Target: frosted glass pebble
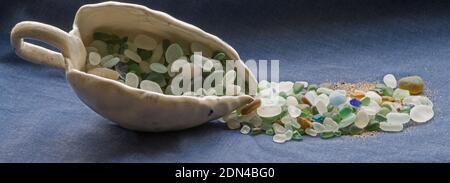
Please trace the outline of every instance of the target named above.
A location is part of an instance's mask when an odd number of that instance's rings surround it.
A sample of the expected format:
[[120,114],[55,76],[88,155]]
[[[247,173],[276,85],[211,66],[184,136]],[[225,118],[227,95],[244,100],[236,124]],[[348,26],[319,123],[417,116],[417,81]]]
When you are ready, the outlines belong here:
[[339,129],[339,124],[338,124],[332,119],[328,117],[326,119],[325,117],[323,124],[325,127],[326,131],[330,131],[337,132]]
[[361,110],[363,110],[369,115],[373,116],[380,111],[381,107],[376,102],[372,100],[370,100],[370,102],[368,106],[363,106],[362,105]]
[[388,74],[384,76],[383,79],[384,84],[388,87],[392,88],[396,88],[397,86],[397,81],[394,75],[390,74]]
[[431,120],[434,116],[434,112],[432,107],[431,106],[421,105],[417,105],[412,108],[410,112],[410,116],[412,120],[419,123],[423,123],[428,121]]
[[167,49],[165,55],[166,62],[170,64],[171,63],[183,56],[183,51],[179,44],[173,43],[175,44],[171,44]]
[[338,106],[346,102],[347,100],[346,96],[343,94],[337,91],[335,91],[330,94],[329,99],[330,104],[334,106]]
[[120,59],[117,57],[113,57],[115,58],[112,58],[108,60],[101,63],[103,67],[110,68],[114,67],[114,66],[120,62]]
[[95,66],[96,65],[100,64],[101,60],[101,55],[99,53],[95,52],[90,52],[89,55],[89,62],[90,64]]
[[404,98],[403,101],[404,104],[421,105],[425,105],[433,107],[433,103],[432,102],[428,97],[424,96],[408,96]]
[[316,106],[319,101],[324,102],[322,103],[326,106],[329,106],[327,105],[331,102],[329,102],[329,98],[328,95],[324,94],[320,94],[320,96],[319,94],[315,100],[315,104]]
[[140,88],[144,90],[154,92],[163,94],[161,93],[163,93],[161,88],[158,83],[148,80],[143,80],[140,84]]
[[153,63],[151,64],[150,65],[150,69],[155,72],[163,74],[167,72],[168,71],[167,66],[166,68],[163,64],[157,63]]
[[286,130],[296,131],[295,130],[291,124],[293,123],[288,123],[290,124],[286,124],[283,126],[287,129]]
[[369,115],[363,110],[361,110],[356,114],[355,123],[354,121],[355,126],[361,129],[365,128],[369,123],[370,119]]
[[420,96],[420,100],[419,98],[421,105],[426,105],[432,107],[434,106],[433,103],[428,97],[424,96]]
[[226,123],[228,128],[233,130],[235,129],[239,129],[241,127],[241,123],[236,119],[230,119],[232,120],[227,120]]
[[318,113],[322,115],[328,111],[328,109],[326,103],[325,105],[323,101],[319,101],[316,105],[317,111],[320,112]]
[[197,42],[192,42],[190,46],[192,53],[199,52],[201,52],[202,55],[209,58],[212,58],[212,53],[211,49],[210,49],[206,46],[202,44]]
[[263,106],[257,109],[257,113],[260,117],[267,118],[273,117],[279,115],[282,111],[281,107],[276,105],[274,106]]
[[298,100],[293,96],[288,96],[286,100],[286,105],[295,105],[293,106],[298,105]]
[[305,128],[305,133],[310,136],[317,136],[317,133],[319,133],[315,130],[311,128],[307,128],[306,130]]
[[398,132],[403,130],[403,124],[398,123],[394,123],[380,122],[379,127],[382,130],[388,132]]
[[398,88],[395,90],[394,91],[393,95],[394,99],[399,100],[401,100],[409,96],[410,96],[410,94],[409,90],[406,90]]
[[299,117],[301,113],[301,111],[298,107],[293,105],[289,105],[288,108],[288,112],[290,116],[290,117],[295,118]]
[[290,122],[289,124],[285,124],[284,127],[288,130],[294,131],[295,130],[291,124]]
[[279,92],[286,92],[284,93],[289,94],[293,93],[293,87],[294,83],[293,82],[285,81],[284,82],[280,82],[278,86],[279,86]]
[[139,48],[147,50],[154,50],[156,48],[157,44],[156,40],[151,37],[141,34],[140,34],[135,37],[134,42],[133,42],[136,47]]
[[291,122],[292,123],[288,124],[297,129],[301,128],[301,125],[298,123],[296,118],[292,118]]
[[318,96],[316,92],[314,91],[309,91],[305,94],[305,98],[310,102],[308,103],[315,104],[315,100]]
[[125,83],[127,85],[131,87],[137,88],[139,84],[139,77],[135,74],[131,72],[130,72],[126,74]]
[[273,142],[278,143],[285,143],[287,140],[287,138],[285,134],[277,134],[273,136]]
[[291,122],[293,118],[288,115],[283,116],[280,120],[283,124],[286,124],[284,125],[291,123]]
[[107,61],[115,57],[112,55],[107,55],[103,57],[102,56],[101,63],[102,63]]
[[240,130],[241,133],[244,134],[249,134],[251,130],[251,128],[247,125],[243,125],[241,129]]
[[285,132],[286,140],[288,141],[292,139],[293,135],[293,131],[292,130],[288,130]]
[[316,122],[313,122],[312,125],[313,129],[317,131],[319,133],[324,132],[322,131],[326,131],[326,129],[324,125],[320,123]]
[[379,104],[381,104],[382,100],[382,97],[380,95],[373,91],[368,91],[367,93],[366,91],[365,97],[367,97],[371,99],[371,101],[374,101],[378,103]]
[[281,106],[286,105],[286,99],[280,96],[274,96],[273,99],[275,102],[275,104]]
[[160,43],[159,43],[153,51],[152,56],[150,58],[150,63],[155,63],[159,62],[162,57],[164,51],[163,48],[162,42]]
[[127,49],[124,51],[124,55],[128,58],[138,63],[142,61],[141,57],[134,51],[130,50],[131,49]]
[[345,128],[349,126],[354,123],[355,119],[356,119],[356,115],[354,113],[350,113],[344,120],[343,118],[339,124],[340,129],[341,128]]
[[404,124],[409,122],[410,120],[410,116],[407,114],[403,113],[399,113],[391,112],[386,115],[386,118],[388,123],[399,124]]
[[425,83],[424,83],[423,79],[419,76],[409,76],[407,77],[401,78],[399,81],[399,88],[407,90],[412,94],[416,95],[422,93],[424,88]]
[[285,128],[281,125],[277,123],[273,123],[272,127],[276,135],[277,134],[283,134],[288,130]]

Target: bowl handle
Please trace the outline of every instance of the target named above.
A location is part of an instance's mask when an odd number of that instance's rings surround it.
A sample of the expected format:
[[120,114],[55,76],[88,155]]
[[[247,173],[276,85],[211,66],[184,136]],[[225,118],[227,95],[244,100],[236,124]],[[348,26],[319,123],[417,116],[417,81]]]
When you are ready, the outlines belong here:
[[[72,36],[64,31],[56,27],[38,22],[28,21],[17,23],[11,32],[11,44],[15,51],[17,55],[24,59],[34,63],[41,64],[45,64],[53,67],[65,69],[65,62],[65,57],[67,57],[69,52],[71,39]],[[59,49],[61,53],[53,51],[43,47],[33,44],[24,41],[24,38],[36,39],[44,42]]]

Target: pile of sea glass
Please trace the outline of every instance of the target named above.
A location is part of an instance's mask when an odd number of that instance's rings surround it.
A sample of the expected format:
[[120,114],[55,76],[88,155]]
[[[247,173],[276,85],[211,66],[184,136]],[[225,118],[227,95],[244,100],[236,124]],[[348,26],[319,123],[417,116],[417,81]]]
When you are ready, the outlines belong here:
[[391,73],[383,77],[383,84],[367,83],[360,89],[357,85],[343,90],[330,83],[324,83],[319,85],[309,84],[303,81],[299,82],[288,82],[272,83],[265,81],[259,82],[257,99],[246,106],[223,118],[230,129],[240,129],[241,134],[250,134],[255,135],[263,133],[273,136],[273,141],[277,143],[283,143],[290,140],[301,140],[303,135],[316,136],[327,139],[343,135],[360,135],[367,132],[381,131],[390,132],[399,132],[409,123],[425,123],[434,117],[433,104],[426,96],[420,96],[424,88],[424,81],[418,76],[412,76],[403,78],[398,81]]
[[[383,83],[367,83],[363,86],[355,85],[345,88],[340,88],[337,84],[323,83],[319,85],[309,84],[305,81],[293,82],[269,82],[264,80],[259,82],[256,96],[254,101],[221,118],[230,129],[239,129],[242,134],[265,134],[273,136],[273,141],[277,143],[283,143],[290,140],[301,140],[304,135],[319,136],[324,139],[345,135],[360,135],[365,133],[378,131],[395,132],[402,131],[404,127],[412,123],[425,123],[434,117],[433,104],[426,96],[421,95],[425,87],[422,78],[415,76],[404,77],[397,81],[394,75],[389,74],[383,77]],[[218,51],[213,53],[210,48],[199,43],[191,43],[187,46],[179,43],[173,43],[167,39],[159,41],[147,35],[139,34],[130,40],[126,37],[120,37],[113,34],[97,32],[93,36],[93,41],[86,47],[88,54],[86,69],[88,73],[122,82],[129,86],[159,93],[170,94],[181,93],[170,87],[172,82],[179,81],[181,77],[177,70],[171,70],[177,65],[189,65],[192,70],[199,70],[204,72],[193,72],[192,79],[201,74],[202,81],[211,80],[211,76],[218,75],[224,75],[224,80],[213,85],[222,85],[225,91],[217,91],[216,87],[206,88],[195,88],[190,92],[181,92],[182,95],[195,96],[218,95],[242,95],[241,87],[236,84],[236,70],[224,71],[215,66],[220,65],[222,69],[228,57],[225,53]],[[196,56],[200,57],[200,64],[192,63]],[[195,55],[199,51],[204,55]]]

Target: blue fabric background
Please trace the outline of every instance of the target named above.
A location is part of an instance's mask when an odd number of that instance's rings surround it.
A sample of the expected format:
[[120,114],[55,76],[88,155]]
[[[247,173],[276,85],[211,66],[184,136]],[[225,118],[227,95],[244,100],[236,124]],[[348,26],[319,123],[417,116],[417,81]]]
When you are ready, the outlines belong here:
[[290,142],[282,145],[274,144],[269,136],[245,136],[236,131],[227,130],[224,124],[213,122],[185,131],[165,133],[137,133],[120,128],[93,112],[78,99],[66,81],[63,71],[29,63],[17,57],[11,49],[9,42],[10,29],[19,21],[32,20],[54,25],[66,31],[70,31],[76,10],[83,4],[95,2],[80,0],[62,1],[52,0],[32,1],[0,1],[0,162],[450,162],[449,86],[450,32],[450,4],[436,1],[340,1],[332,0],[306,1],[222,0],[211,1],[201,0],[130,1],[163,11],[220,37],[234,47],[244,59],[280,59],[281,80],[304,80],[312,82],[339,81],[354,82],[362,80],[380,81],[385,74],[392,73],[398,77],[417,74],[423,77],[427,85],[427,92],[435,104],[435,118],[430,123],[414,126],[401,133],[381,133],[367,138],[344,137],[327,140],[306,137],[302,142]]

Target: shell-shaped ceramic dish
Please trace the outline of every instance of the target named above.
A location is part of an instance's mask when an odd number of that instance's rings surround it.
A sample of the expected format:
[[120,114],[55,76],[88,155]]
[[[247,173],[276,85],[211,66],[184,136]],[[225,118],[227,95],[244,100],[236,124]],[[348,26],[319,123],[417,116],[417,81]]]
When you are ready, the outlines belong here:
[[[79,98],[88,106],[103,117],[107,118],[125,128],[133,130],[154,132],[180,130],[196,126],[218,118],[253,100],[250,95],[234,96],[225,96],[219,97],[215,96],[205,97],[177,96],[165,95],[133,88],[120,82],[85,73],[86,57],[85,45],[91,42],[94,31],[106,30],[118,33],[125,30],[127,34],[134,33],[144,33],[166,38],[183,43],[187,43],[195,41],[209,46],[213,50],[221,50],[234,60],[240,60],[239,56],[233,48],[217,37],[205,32],[194,26],[176,19],[165,13],[139,5],[115,2],[104,2],[106,3],[93,4],[82,6],[77,12],[73,26],[73,30],[67,33],[55,27],[41,23],[28,21],[19,23],[14,27],[11,33],[11,43],[19,56],[33,63],[45,64],[59,68],[65,69],[67,79]],[[38,39],[58,48],[62,53],[55,52],[39,46],[24,42],[24,38]],[[246,80],[248,84],[256,86],[256,79],[243,62],[238,62],[239,66],[244,67],[246,71]]]

